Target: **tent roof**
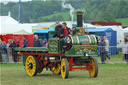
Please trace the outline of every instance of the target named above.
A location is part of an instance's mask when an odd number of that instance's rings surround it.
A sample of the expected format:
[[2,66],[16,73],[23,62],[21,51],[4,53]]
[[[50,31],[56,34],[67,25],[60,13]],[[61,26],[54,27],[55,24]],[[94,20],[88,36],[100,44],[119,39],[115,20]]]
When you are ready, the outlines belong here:
[[25,31],[27,30],[21,29],[23,30],[20,30],[16,32],[12,33],[15,34],[32,34],[32,33]]
[[48,33],[50,31],[55,31],[55,29],[41,29],[35,32],[33,33]]
[[88,28],[84,30],[86,31],[84,32],[101,32],[110,31],[114,31],[110,28]]
[[[27,31],[24,33],[29,32],[27,33],[32,33],[32,26],[25,24],[2,24],[0,28],[1,29],[0,32],[1,30],[0,34],[13,34],[22,30],[24,30]],[[20,33],[22,34],[23,33],[24,35],[23,31]]]
[[17,22],[16,20],[9,16],[0,16],[0,23],[3,24],[18,24],[18,20]]

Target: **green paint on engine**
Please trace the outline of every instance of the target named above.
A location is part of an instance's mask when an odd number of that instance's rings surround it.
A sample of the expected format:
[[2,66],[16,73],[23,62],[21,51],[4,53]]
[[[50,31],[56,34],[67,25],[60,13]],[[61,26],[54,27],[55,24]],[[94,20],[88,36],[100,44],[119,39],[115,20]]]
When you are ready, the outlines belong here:
[[58,43],[59,39],[57,38],[52,38],[50,39],[49,40],[49,47],[48,52],[51,53],[58,53],[58,48],[59,50]]
[[96,45],[96,39],[95,35],[70,35],[70,36],[72,39],[72,44],[75,45]]
[[97,46],[96,45],[90,46],[92,45],[74,45],[70,50],[65,52],[66,55],[69,56],[86,56],[84,55],[89,56],[97,56]]
[[38,47],[27,47],[25,48],[13,48],[14,51],[21,52],[21,51],[24,52],[48,52],[48,48]]

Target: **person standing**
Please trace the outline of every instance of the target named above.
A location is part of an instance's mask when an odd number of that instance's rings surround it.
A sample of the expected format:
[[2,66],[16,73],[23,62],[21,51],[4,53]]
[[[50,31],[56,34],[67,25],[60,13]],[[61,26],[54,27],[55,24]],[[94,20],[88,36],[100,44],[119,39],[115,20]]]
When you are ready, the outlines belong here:
[[2,44],[0,47],[2,50],[2,59],[3,63],[8,63],[9,59],[8,61],[7,53],[7,49],[6,48],[7,46],[4,40]]
[[107,57],[109,61],[110,60],[109,53],[108,55],[109,51],[109,42],[106,36],[104,36],[105,45],[106,57],[106,59]]
[[23,47],[28,47],[28,42],[26,38],[24,36],[24,43]]
[[123,48],[123,52],[126,63],[128,64],[128,39],[126,38],[125,37],[125,42]]
[[11,43],[11,39],[8,40],[7,49],[7,55],[9,59],[9,63],[11,60],[10,61],[11,54],[11,48],[9,47]]
[[13,61],[16,62],[18,61],[17,57],[17,53],[13,51],[13,50],[16,46],[15,40],[11,40],[11,42],[10,46],[9,46],[12,50]]
[[104,37],[101,37],[101,39],[99,45],[99,50],[101,58],[102,65],[103,64],[105,64],[105,55],[106,57],[105,44]]
[[42,38],[39,39],[40,43],[40,46],[43,47],[43,42]]
[[45,39],[43,39],[43,43],[42,47],[48,47],[46,46],[47,44],[47,40]]
[[[0,62],[2,62],[2,49],[0,48]],[[1,48],[2,42],[2,40],[0,38],[0,46]]]
[[37,33],[34,37],[34,42],[33,47],[41,47],[40,42],[38,38],[38,37]]
[[19,41],[17,41],[16,47],[19,47]]
[[10,43],[9,47],[13,48],[17,46],[16,45],[15,40],[11,40]]

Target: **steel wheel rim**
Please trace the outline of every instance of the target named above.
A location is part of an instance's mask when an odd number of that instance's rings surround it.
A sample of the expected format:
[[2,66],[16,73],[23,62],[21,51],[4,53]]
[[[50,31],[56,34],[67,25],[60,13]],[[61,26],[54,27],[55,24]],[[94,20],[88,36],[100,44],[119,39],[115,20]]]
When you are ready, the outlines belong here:
[[65,78],[66,74],[66,64],[64,59],[62,59],[61,64],[61,73],[63,80]]
[[[26,60],[25,65],[26,72],[29,76],[33,76],[35,74],[36,68],[36,62],[33,56],[28,56]],[[31,67],[30,64],[32,65],[32,68],[29,67]]]
[[95,66],[95,62],[92,58],[91,60],[91,70],[89,70],[91,78],[92,77],[94,77],[95,73],[95,68],[96,70]]

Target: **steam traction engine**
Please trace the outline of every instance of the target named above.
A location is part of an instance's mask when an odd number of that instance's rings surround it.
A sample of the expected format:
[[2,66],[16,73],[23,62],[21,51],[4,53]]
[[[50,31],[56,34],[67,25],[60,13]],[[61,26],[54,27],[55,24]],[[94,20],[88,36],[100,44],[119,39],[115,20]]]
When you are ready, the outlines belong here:
[[19,54],[24,56],[24,64],[27,75],[31,76],[35,76],[37,73],[41,73],[42,72],[44,68],[49,69],[53,72],[53,74],[57,75],[61,74],[62,78],[64,79],[68,78],[69,72],[69,71],[80,70],[88,70],[91,78],[96,77],[97,77],[98,73],[98,67],[97,60],[92,56],[97,56],[97,40],[95,35],[85,35],[82,23],[82,17],[83,13],[81,12],[77,12],[77,23],[76,34],[74,35],[69,35],[65,37],[60,39],[58,38],[49,38],[48,44],[49,44],[48,48],[14,48],[13,52],[19,52]]

